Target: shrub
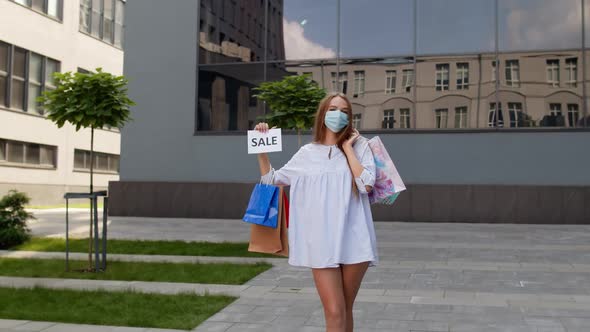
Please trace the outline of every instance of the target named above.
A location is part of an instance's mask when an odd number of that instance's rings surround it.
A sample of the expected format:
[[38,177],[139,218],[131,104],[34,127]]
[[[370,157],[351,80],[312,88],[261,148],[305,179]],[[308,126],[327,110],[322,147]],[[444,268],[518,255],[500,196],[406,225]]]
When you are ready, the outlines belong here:
[[26,223],[28,219],[32,218],[34,219],[33,215],[25,210],[24,206],[29,203],[30,199],[26,194],[15,190],[10,190],[7,195],[0,200],[0,249],[5,249],[22,243],[26,241],[30,238],[30,229],[28,228]]

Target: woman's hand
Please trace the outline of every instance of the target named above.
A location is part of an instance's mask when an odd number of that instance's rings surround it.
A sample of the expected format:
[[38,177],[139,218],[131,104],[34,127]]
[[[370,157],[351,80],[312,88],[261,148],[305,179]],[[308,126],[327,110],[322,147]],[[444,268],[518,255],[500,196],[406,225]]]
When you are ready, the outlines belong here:
[[[263,133],[267,133],[269,131],[269,126],[268,123],[264,122],[260,122],[255,126],[254,130],[256,130]],[[270,129],[274,129],[277,127],[275,126],[271,128]]]
[[352,147],[354,143],[360,136],[360,134],[357,129],[353,129],[353,132],[349,139],[348,139],[343,143],[343,147]]

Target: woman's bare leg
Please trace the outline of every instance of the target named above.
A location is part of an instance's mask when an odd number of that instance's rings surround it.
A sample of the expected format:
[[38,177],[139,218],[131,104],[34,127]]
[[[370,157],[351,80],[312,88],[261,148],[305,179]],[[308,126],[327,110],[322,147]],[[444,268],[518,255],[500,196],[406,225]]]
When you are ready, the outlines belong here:
[[346,308],[346,332],[352,332],[354,323],[353,320],[353,308],[354,302],[364,276],[369,266],[369,262],[364,262],[362,263],[341,265],[342,275],[342,280],[345,300]]
[[339,266],[338,268],[334,268],[312,269],[315,284],[323,306],[326,323],[327,332],[346,332],[346,308],[342,276],[342,270]]

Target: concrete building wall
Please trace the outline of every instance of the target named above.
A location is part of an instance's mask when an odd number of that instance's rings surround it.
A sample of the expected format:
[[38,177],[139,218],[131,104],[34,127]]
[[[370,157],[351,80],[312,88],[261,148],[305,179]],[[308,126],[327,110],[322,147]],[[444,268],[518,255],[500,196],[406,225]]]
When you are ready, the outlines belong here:
[[[42,169],[32,166],[8,166],[0,164],[0,195],[11,189],[23,190],[32,197],[32,204],[38,205],[64,203],[63,194],[68,191],[86,191],[89,187],[89,171],[74,171],[74,149],[90,150],[90,130],[82,129],[76,133],[74,126],[66,124],[61,129],[41,115],[0,107],[0,139],[12,140],[57,146],[56,169]],[[104,71],[121,75],[123,71],[123,50],[96,39],[79,31],[79,10],[80,2],[76,1],[63,1],[63,21],[57,21],[10,1],[0,1],[0,41],[28,50],[59,61],[61,72],[76,71],[80,68],[90,70],[102,67]],[[105,130],[97,129],[95,133],[95,151],[116,155],[120,155],[120,133],[116,130]],[[109,181],[118,180],[120,175],[113,173],[104,173],[96,172],[94,177],[95,189],[106,189]]]

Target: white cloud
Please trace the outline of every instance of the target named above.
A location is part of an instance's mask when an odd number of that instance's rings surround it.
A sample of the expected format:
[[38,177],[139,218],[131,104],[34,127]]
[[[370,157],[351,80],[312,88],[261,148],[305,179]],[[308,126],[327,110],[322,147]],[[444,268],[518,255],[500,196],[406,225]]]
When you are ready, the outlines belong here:
[[541,49],[564,48],[574,48],[580,46],[581,26],[581,14],[579,1],[564,1],[545,0],[541,1],[533,1],[530,6],[522,6],[507,8],[506,26],[506,30],[501,36],[504,40],[500,42],[503,48],[514,49]]
[[333,50],[325,47],[307,38],[304,34],[304,29],[297,21],[289,21],[283,18],[283,30],[286,58],[290,60],[310,59],[329,58],[335,58],[337,53]]

